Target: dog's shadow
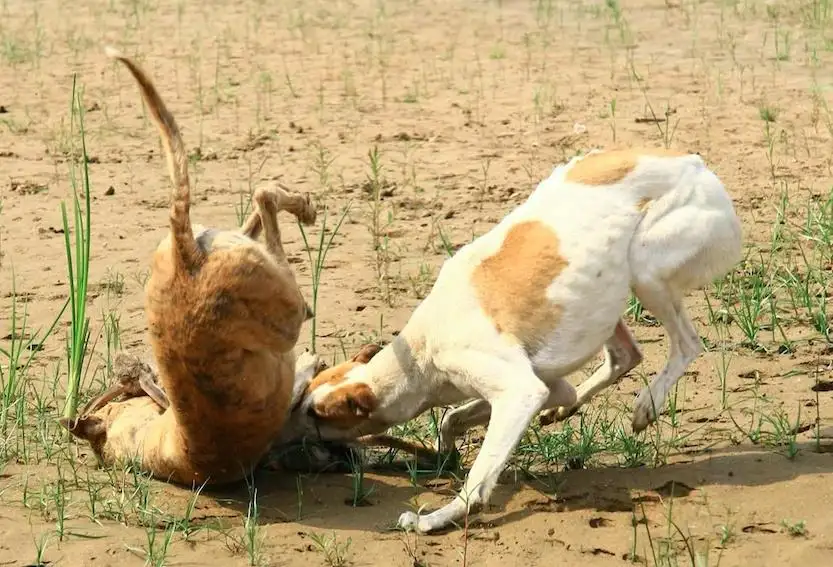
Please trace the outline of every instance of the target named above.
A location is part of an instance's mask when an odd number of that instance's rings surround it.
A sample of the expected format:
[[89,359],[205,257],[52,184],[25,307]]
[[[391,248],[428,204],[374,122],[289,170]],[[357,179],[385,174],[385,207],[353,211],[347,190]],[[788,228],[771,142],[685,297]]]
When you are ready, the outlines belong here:
[[[583,469],[555,473],[548,482],[507,479],[496,487],[486,516],[489,527],[511,524],[536,514],[581,510],[613,513],[622,512],[639,514],[639,505],[695,496],[697,490],[716,485],[735,487],[763,486],[792,480],[802,476],[833,473],[833,445],[822,446],[821,451],[809,443],[800,447],[799,455],[791,460],[773,452],[754,447],[736,447],[693,458],[689,461],[657,467]],[[216,520],[231,526],[243,524],[248,516],[261,524],[296,523],[311,531],[354,530],[380,532],[395,531],[397,518],[404,510],[415,509],[416,501],[430,501],[429,511],[450,501],[459,485],[451,481],[450,475],[422,474],[413,481],[403,460],[392,464],[367,466],[362,475],[343,463],[331,471],[292,473],[258,469],[251,481],[202,491],[193,516],[201,522]],[[427,491],[435,493],[425,499]]]
[[[382,532],[395,530],[398,515],[409,507],[409,502],[425,491],[424,484],[431,485],[438,475],[423,464],[416,470],[412,461],[399,457],[392,460],[368,462],[361,469],[348,459],[333,462],[322,470],[271,470],[260,467],[245,481],[219,487],[207,487],[202,490],[194,510],[197,523],[209,523],[218,519],[221,524],[240,526],[247,518],[254,517],[260,525],[293,522],[303,525],[314,531],[349,529]],[[187,490],[170,486],[169,494],[180,492],[180,499]],[[450,486],[451,481],[445,473],[439,481]],[[454,492],[446,491],[446,496],[452,496]]]
[[[709,492],[709,487],[719,486],[730,489],[763,486],[790,481],[806,475],[823,475],[833,473],[833,445],[828,444],[817,447],[815,443],[799,444],[799,454],[793,459],[761,447],[749,446],[733,447],[696,456],[682,462],[656,467],[621,468],[615,467],[565,471],[555,475],[557,486],[554,491],[549,491],[539,483],[517,483],[513,486],[507,484],[499,486],[492,501],[496,516],[489,524],[495,526],[517,522],[535,513],[583,510],[612,513],[622,512],[641,516],[640,507],[653,504],[668,505],[672,500],[698,497],[700,491]],[[518,499],[516,495],[524,489],[530,491],[525,499]]]

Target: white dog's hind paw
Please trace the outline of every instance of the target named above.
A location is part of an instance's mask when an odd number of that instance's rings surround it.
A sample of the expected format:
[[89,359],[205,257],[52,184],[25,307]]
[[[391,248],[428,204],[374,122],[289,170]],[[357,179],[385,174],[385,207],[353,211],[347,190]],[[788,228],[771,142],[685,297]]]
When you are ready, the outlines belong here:
[[419,515],[415,513],[410,511],[406,511],[400,515],[399,519],[397,524],[400,529],[407,531],[415,531],[419,532]]
[[662,408],[654,406],[654,401],[652,398],[652,394],[649,388],[645,388],[640,393],[635,403],[632,421],[632,428],[635,434],[642,431],[655,421]]

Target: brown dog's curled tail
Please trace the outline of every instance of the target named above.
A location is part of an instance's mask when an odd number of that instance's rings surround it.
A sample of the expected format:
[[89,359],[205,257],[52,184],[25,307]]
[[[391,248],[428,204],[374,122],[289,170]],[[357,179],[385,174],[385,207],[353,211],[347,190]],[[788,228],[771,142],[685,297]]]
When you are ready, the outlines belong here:
[[196,244],[190,221],[190,184],[188,174],[188,157],[177,124],[160,97],[152,82],[136,64],[113,47],[107,46],[105,52],[107,56],[124,64],[139,85],[142,97],[154,122],[159,130],[167,161],[170,176],[174,186],[173,190],[170,217],[174,256],[177,267],[185,271],[192,271],[202,262],[202,254]]

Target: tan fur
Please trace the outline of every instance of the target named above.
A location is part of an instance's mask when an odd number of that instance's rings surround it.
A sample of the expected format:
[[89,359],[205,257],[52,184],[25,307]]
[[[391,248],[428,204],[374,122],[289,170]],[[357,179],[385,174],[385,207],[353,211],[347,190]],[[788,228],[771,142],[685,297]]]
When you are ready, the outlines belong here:
[[[162,136],[174,188],[171,215],[171,234],[157,247],[145,291],[150,340],[161,383],[171,407],[165,412],[152,400],[137,398],[110,404],[68,426],[75,435],[89,440],[96,454],[106,464],[136,456],[143,469],[160,478],[180,483],[220,483],[241,479],[269,447],[282,428],[291,402],[295,360],[293,350],[303,323],[310,313],[284,255],[276,214],[286,209],[306,224],[314,223],[315,212],[307,198],[281,190],[258,190],[254,197],[255,211],[241,231],[205,231],[195,240],[189,217],[189,185],[185,150],[175,122],[148,78],[136,65],[110,48],[107,55],[122,62],[136,79],[151,115]],[[263,230],[265,245],[252,240]]]
[[530,221],[515,225],[508,231],[499,251],[481,262],[474,270],[472,282],[484,310],[499,332],[512,337],[528,351],[534,352],[548,330],[554,328],[561,314],[561,308],[548,301],[546,295],[547,287],[567,265],[567,261],[559,254],[559,241],[557,236],[548,226],[536,221]]
[[618,183],[628,175],[636,166],[640,156],[667,157],[685,156],[685,153],[667,149],[652,148],[650,149],[639,149],[613,150],[589,154],[574,164],[566,173],[565,180],[569,182],[585,184],[591,186],[603,186]]
[[352,368],[360,364],[366,364],[381,348],[380,346],[373,344],[363,346],[357,354],[350,360],[342,363],[332,368],[327,368],[318,373],[310,382],[307,387],[304,395],[326,384],[335,385],[343,381],[347,372]]
[[369,415],[373,412],[378,404],[376,397],[368,386],[364,384],[358,383],[356,384],[348,384],[334,390],[332,394],[326,397],[319,403],[315,404],[313,409],[318,419],[325,420],[341,427],[352,427],[366,420]]

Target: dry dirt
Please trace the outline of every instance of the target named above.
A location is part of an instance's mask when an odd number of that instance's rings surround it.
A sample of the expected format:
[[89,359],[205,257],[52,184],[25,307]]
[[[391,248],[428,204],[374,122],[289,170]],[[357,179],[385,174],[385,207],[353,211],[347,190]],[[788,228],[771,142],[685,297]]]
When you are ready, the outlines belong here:
[[[833,64],[825,3],[811,0],[607,0],[450,0],[122,1],[4,0],[0,8],[0,288],[4,349],[11,344],[12,285],[31,328],[45,327],[58,314],[68,291],[60,202],[71,197],[70,177],[79,141],[69,113],[74,72],[82,90],[92,202],[91,318],[96,343],[87,388],[100,388],[108,350],[103,330],[109,313],[118,318],[122,348],[141,353],[145,343],[141,285],[151,252],[166,230],[168,183],[156,133],[146,119],[133,80],[102,53],[108,42],[141,60],[179,122],[193,156],[194,220],[204,225],[233,226],[251,188],[281,182],[312,194],[322,211],[310,237],[316,243],[323,217],[332,227],[349,203],[350,208],[324,263],[317,310],[317,349],[337,359],[371,337],[391,338],[430,286],[445,256],[443,238],[454,248],[481,234],[525,197],[554,164],[593,147],[636,144],[698,151],[722,177],[735,201],[754,260],[769,246],[774,225],[800,231],[814,205],[823,210],[831,183],[828,90]],[[646,438],[667,457],[661,466],[624,467],[612,447],[597,448],[582,470],[567,470],[556,462],[547,475],[517,459],[498,488],[491,508],[463,531],[416,538],[390,528],[415,497],[430,508],[447,501],[455,484],[426,475],[415,489],[405,473],[367,472],[370,506],[350,507],[351,474],[285,475],[265,472],[258,481],[257,560],[266,566],[339,564],[314,542],[314,535],[336,536],[353,565],[616,565],[634,559],[652,565],[706,565],[829,565],[833,554],[833,458],[823,435],[833,416],[830,388],[811,389],[833,364],[829,343],[798,317],[783,324],[794,346],[779,350],[783,337],[763,324],[757,351],[744,346],[737,325],[712,326],[702,291],[686,302],[710,350],[695,362],[680,387],[676,416]],[[39,543],[45,543],[44,565],[143,566],[153,533],[159,548],[166,532],[147,529],[149,509],[182,515],[191,494],[185,490],[97,470],[86,446],[65,445],[53,425],[64,399],[65,347],[63,321],[27,371],[25,426],[7,432],[0,461],[0,565],[34,565]],[[163,560],[169,565],[249,565],[251,556],[244,546],[248,492],[243,488],[198,497],[189,538],[176,530]],[[585,416],[604,415],[625,434],[640,373],[632,373],[615,391],[586,410]],[[629,323],[645,349],[644,376],[658,371],[665,357],[662,328],[631,318]],[[740,430],[776,414],[781,407],[792,428],[774,442],[753,444]],[[311,297],[311,272],[299,230],[284,218],[284,239],[306,294]],[[378,146],[382,196],[374,213],[369,153]],[[100,512],[105,503],[131,510],[119,516]],[[102,498],[98,514],[91,511],[93,485]],[[725,375],[728,411],[721,409],[721,375]],[[582,424],[577,415],[567,425],[577,432]],[[544,430],[557,438],[561,423]],[[790,460],[787,439],[799,450]]]

